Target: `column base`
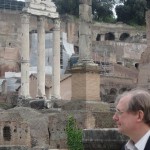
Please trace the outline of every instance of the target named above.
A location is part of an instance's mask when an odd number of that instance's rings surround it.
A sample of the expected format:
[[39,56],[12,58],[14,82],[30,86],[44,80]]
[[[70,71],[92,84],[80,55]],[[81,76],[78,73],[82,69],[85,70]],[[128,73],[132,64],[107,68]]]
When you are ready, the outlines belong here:
[[51,100],[53,101],[57,100],[61,100],[61,97],[51,96]]
[[100,101],[100,70],[98,65],[93,63],[90,63],[92,64],[85,62],[87,63],[81,62],[83,63],[78,63],[77,65],[73,66],[72,70],[71,68],[72,78],[72,100],[87,100]]

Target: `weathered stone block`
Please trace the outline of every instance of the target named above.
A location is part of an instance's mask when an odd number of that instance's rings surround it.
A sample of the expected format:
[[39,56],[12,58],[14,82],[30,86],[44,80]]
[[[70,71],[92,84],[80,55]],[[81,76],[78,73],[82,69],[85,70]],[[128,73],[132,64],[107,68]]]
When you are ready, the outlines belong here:
[[30,104],[31,108],[38,109],[44,109],[45,107],[45,100],[32,100],[34,101],[30,101]]
[[128,138],[124,136],[119,133],[118,133],[117,129],[111,128],[109,129],[92,129],[88,130],[88,129],[83,130],[83,138],[84,150],[120,150],[122,146],[126,143],[127,139]]
[[1,145],[0,148],[0,150],[28,150],[28,147],[22,146],[5,146]]

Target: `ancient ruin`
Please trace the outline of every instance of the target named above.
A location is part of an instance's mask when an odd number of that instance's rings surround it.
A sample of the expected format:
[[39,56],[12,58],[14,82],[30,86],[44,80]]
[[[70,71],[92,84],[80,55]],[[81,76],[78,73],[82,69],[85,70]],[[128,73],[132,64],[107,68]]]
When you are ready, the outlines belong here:
[[[147,25],[147,36],[145,30],[139,30],[121,23],[114,24],[98,23],[93,23],[91,16],[92,12],[91,7],[92,0],[80,0],[79,10],[80,18],[79,20],[64,16],[60,17],[56,10],[56,6],[51,0],[41,1],[26,1],[25,6],[22,11],[19,11],[1,10],[0,19],[0,27],[4,30],[0,30],[0,107],[1,105],[0,114],[0,150],[8,149],[9,150],[37,150],[60,149],[67,149],[66,138],[66,124],[69,116],[73,115],[77,122],[79,128],[83,128],[83,143],[86,150],[94,149],[111,150],[119,150],[121,146],[127,139],[116,131],[114,123],[112,119],[113,114],[114,102],[116,95],[132,88],[143,85],[144,88],[149,89],[149,75],[148,71],[149,67],[149,43],[149,10],[146,15]],[[32,62],[37,66],[37,72],[30,72]],[[52,69],[51,73],[47,72],[46,64],[51,65]],[[65,60],[69,66],[63,64]],[[62,67],[65,71],[61,73]],[[62,66],[66,66],[65,70]],[[64,73],[69,72],[69,74]],[[74,55],[73,51],[74,46]]]
[[78,2],[80,3],[79,7],[79,15],[80,19],[79,26],[79,58],[78,63],[74,66],[73,66],[71,70],[72,76],[72,100],[96,100],[96,101],[100,100],[100,92],[99,94],[100,88],[99,84],[100,85],[99,69],[98,65],[94,63],[92,56],[92,35],[91,30],[92,16],[92,7],[91,9],[92,2],[91,0],[87,1],[82,0]]
[[[35,2],[37,1],[32,1],[30,2],[26,2],[26,6],[23,8],[23,12],[21,17],[22,31],[22,39],[21,60],[21,93],[19,101],[21,101],[21,99],[25,99],[26,100],[30,98],[29,89],[29,23],[30,25],[29,19],[30,15],[34,15],[37,16],[37,22],[38,42],[38,50],[37,79],[37,98],[43,99],[47,98],[45,96],[45,19],[48,18],[46,19],[52,18],[54,21],[54,26],[53,30],[54,36],[53,42],[54,40],[53,47],[53,88],[52,97],[60,100],[60,58],[60,29],[59,16],[57,12],[56,13],[56,8],[53,2],[49,1],[41,1]],[[22,105],[21,102],[19,102],[19,105]],[[54,66],[56,65],[57,67]]]

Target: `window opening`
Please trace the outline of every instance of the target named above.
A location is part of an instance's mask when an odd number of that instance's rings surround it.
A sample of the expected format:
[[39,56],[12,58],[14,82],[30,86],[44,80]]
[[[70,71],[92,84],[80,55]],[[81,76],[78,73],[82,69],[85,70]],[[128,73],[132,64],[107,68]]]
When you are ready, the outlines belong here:
[[5,141],[10,141],[11,139],[11,131],[10,127],[6,126],[3,128],[3,136]]

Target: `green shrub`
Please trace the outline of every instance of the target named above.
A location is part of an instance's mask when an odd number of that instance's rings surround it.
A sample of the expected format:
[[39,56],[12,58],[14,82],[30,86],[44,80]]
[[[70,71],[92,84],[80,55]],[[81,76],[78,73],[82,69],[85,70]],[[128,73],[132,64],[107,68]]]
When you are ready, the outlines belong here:
[[82,129],[79,129],[77,126],[76,120],[75,120],[73,116],[69,116],[66,127],[67,141],[68,149],[71,150],[81,150],[85,149],[83,148],[82,137]]

